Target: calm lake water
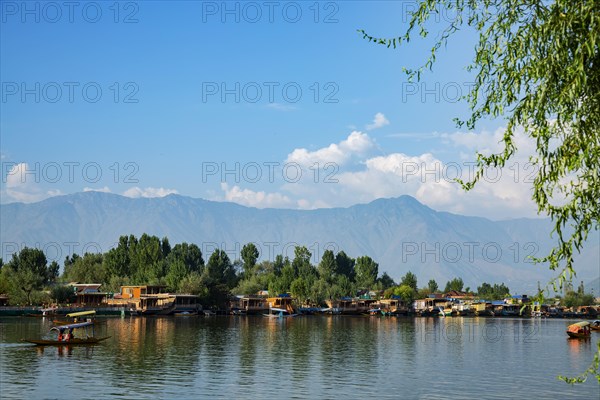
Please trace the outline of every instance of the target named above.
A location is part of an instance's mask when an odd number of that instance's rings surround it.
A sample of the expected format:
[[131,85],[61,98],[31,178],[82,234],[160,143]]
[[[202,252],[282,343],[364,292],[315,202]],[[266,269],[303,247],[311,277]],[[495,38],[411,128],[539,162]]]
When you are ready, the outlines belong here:
[[570,386],[556,379],[557,375],[575,375],[584,371],[591,363],[600,333],[594,333],[591,341],[567,340],[565,332],[568,320],[453,318],[399,318],[324,316],[309,316],[283,320],[260,317],[197,317],[106,318],[106,324],[96,328],[96,336],[111,335],[110,339],[97,346],[64,348],[49,347],[43,348],[18,343],[21,338],[46,336],[51,325],[50,321],[34,318],[0,318],[0,398],[36,399],[41,398],[91,399],[117,397],[126,398],[242,398],[246,399],[311,398],[479,398],[600,398],[600,386],[592,376],[585,384]]

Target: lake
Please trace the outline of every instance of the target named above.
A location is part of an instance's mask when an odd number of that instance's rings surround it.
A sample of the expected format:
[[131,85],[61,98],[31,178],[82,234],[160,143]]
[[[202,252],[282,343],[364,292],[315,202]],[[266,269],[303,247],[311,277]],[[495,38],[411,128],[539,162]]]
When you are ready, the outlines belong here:
[[268,399],[283,398],[420,398],[424,399],[461,398],[559,398],[580,399],[600,398],[600,386],[593,376],[586,383],[572,386],[556,379],[558,375],[574,376],[584,371],[591,363],[600,333],[594,332],[591,340],[568,340],[564,330],[571,321],[555,319],[450,318],[398,318],[330,316],[306,316],[284,319],[270,319],[262,317],[194,317],[143,317],[105,318],[106,322],[96,328],[96,336],[111,335],[110,339],[98,345],[66,348],[32,346],[20,343],[20,339],[47,336],[52,322],[39,318],[13,317],[0,318],[0,398],[49,398],[218,398]]

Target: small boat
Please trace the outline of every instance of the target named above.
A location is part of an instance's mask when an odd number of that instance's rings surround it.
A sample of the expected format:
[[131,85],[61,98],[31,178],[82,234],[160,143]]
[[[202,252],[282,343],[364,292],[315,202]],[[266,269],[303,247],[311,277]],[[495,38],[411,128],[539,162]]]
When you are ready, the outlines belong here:
[[55,331],[58,335],[57,339],[22,339],[22,341],[34,344],[40,346],[63,346],[96,344],[109,338],[110,337],[94,337],[92,331],[92,336],[86,335],[86,337],[74,337],[72,332],[76,329],[86,328],[86,334],[87,332],[87,327],[93,326],[93,322],[80,322],[82,323],[77,323],[58,326],[50,328],[50,332]]
[[52,340],[34,339],[23,339],[22,341],[34,344],[40,346],[61,346],[84,345],[96,344],[98,343],[109,338],[110,337],[106,337],[98,338],[89,337],[87,338],[74,338],[67,342],[65,341]]
[[579,339],[584,338],[589,338],[591,335],[590,322],[586,321],[582,321],[569,326],[566,332],[570,338],[577,338]]
[[270,310],[269,314],[263,314],[263,316],[271,318],[279,318],[294,317],[298,314],[293,314],[288,311],[288,310],[280,308],[270,308]]
[[453,314],[453,310],[450,308],[445,308],[439,307],[439,315],[442,317],[452,316]]
[[600,320],[594,320],[590,325],[591,330],[600,331]]
[[180,312],[174,313],[174,316],[184,317],[189,316],[197,316],[198,314],[198,312],[192,311],[184,311]]
[[57,325],[63,325],[80,322],[91,322],[95,324],[106,323],[106,321],[98,321],[94,319],[96,312],[94,309],[89,311],[85,311],[77,312],[66,314],[66,318],[69,318],[69,320],[53,320],[53,323]]
[[43,318],[53,316],[55,315],[57,310],[58,310],[58,307],[50,307],[46,308],[43,308],[39,309],[40,313],[30,313],[24,315],[27,317],[34,317]]

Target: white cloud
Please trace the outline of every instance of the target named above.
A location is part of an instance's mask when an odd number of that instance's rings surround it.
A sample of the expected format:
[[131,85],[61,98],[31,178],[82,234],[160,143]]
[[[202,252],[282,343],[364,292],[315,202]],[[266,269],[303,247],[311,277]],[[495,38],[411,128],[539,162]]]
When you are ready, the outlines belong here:
[[363,155],[374,147],[374,141],[365,133],[358,131],[353,131],[346,139],[336,144],[332,143],[327,147],[316,150],[311,152],[304,148],[294,149],[287,157],[286,162],[289,163],[295,162],[303,166],[309,167],[317,163],[321,166],[327,163],[334,163],[340,165],[346,163],[353,155]]
[[263,191],[258,191],[258,192],[247,189],[242,189],[236,185],[231,188],[230,189],[227,183],[221,183],[221,188],[224,192],[225,196],[225,200],[247,206],[261,208],[288,208],[301,205],[300,204],[296,204],[288,197],[280,193],[267,193]]
[[127,197],[134,198],[141,198],[139,197],[145,198],[164,197],[171,194],[177,194],[179,191],[172,189],[158,188],[148,187],[143,189],[138,187],[132,187],[124,192],[123,195]]
[[367,130],[372,130],[380,128],[384,126],[389,125],[389,120],[385,117],[383,113],[379,112],[375,115],[375,116],[372,124],[365,125]]
[[[497,128],[494,132],[484,131],[480,133],[468,132],[457,132],[449,134],[441,134],[442,138],[456,147],[468,150],[472,153],[470,157],[475,157],[475,152],[480,152],[487,155],[503,151],[504,147],[502,140],[505,132],[505,128]],[[515,156],[521,159],[528,159],[530,155],[534,154],[536,150],[536,145],[535,141],[526,135],[522,129],[517,129],[513,138],[513,144],[516,146],[519,153]]]
[[266,107],[274,110],[281,111],[292,111],[297,109],[297,107],[289,105],[279,103],[273,102],[275,103],[270,103],[266,105]]
[[61,195],[63,194],[61,190],[60,189],[57,189],[53,190],[49,190],[46,192],[48,196],[48,197],[52,197]]
[[[348,206],[358,203],[368,202],[381,197],[395,197],[407,194],[416,198],[421,202],[435,209],[469,215],[475,215],[498,219],[514,217],[537,217],[537,210],[532,198],[531,180],[535,167],[528,159],[535,150],[535,144],[521,132],[516,133],[514,142],[519,150],[503,170],[488,169],[472,191],[466,192],[454,179],[459,177],[466,181],[473,177],[475,166],[476,150],[488,153],[501,151],[503,147],[501,140],[505,131],[500,129],[493,132],[471,133],[436,134],[447,145],[443,155],[454,154],[447,162],[429,152],[411,155],[399,152],[381,156],[370,156],[366,150],[375,144],[367,134],[353,132],[346,140],[312,152],[302,149],[297,149],[289,155],[287,161],[294,161],[306,167],[306,179],[285,182],[279,191],[289,197],[291,203],[297,203],[299,208],[331,207]],[[308,167],[325,160],[335,161],[339,168],[333,176],[334,182],[324,183],[325,170],[320,171],[319,179],[315,179],[315,170]]]
[[[260,208],[285,208],[308,209],[350,206],[359,203],[365,203],[381,198],[411,195],[422,203],[437,210],[500,219],[515,217],[537,217],[537,209],[531,197],[532,191],[530,179],[534,168],[528,158],[535,150],[535,143],[518,131],[514,139],[518,149],[510,164],[500,171],[489,169],[475,187],[469,192],[464,191],[454,178],[470,179],[475,171],[475,151],[498,152],[503,148],[501,140],[505,131],[501,129],[492,132],[483,132],[479,134],[458,132],[450,134],[434,133],[445,146],[443,160],[436,153],[428,152],[413,154],[398,152],[385,155],[373,155],[377,143],[367,134],[355,130],[341,141],[313,151],[298,147],[287,155],[286,163],[299,163],[302,168],[301,179],[295,179],[297,173],[274,182],[275,189],[252,190],[238,186],[229,186],[225,183],[221,184],[222,194],[214,200],[225,200],[248,206]],[[335,163],[334,168],[326,168],[325,163]]]
[[111,193],[111,189],[107,186],[105,186],[101,188],[94,188],[86,187],[82,190],[85,192],[96,192]]
[[40,201],[46,198],[62,194],[60,190],[56,189],[44,191],[40,184],[41,179],[39,172],[29,167],[28,163],[20,163],[14,165],[7,173],[5,180],[5,196],[10,200],[27,203]]

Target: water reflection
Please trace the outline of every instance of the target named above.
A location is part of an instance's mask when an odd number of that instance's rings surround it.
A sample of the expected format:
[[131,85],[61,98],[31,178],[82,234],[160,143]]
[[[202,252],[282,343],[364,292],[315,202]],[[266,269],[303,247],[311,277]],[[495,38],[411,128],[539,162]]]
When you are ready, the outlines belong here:
[[[584,371],[591,362],[599,336],[596,332],[591,340],[567,340],[564,332],[569,321],[530,319],[454,318],[403,318],[320,316],[279,319],[256,317],[228,317],[200,318],[109,318],[101,333],[112,337],[99,346],[32,347],[19,344],[20,337],[41,337],[51,327],[45,320],[21,318],[0,319],[0,396],[21,398],[86,397],[85,393],[94,393],[94,397],[151,398],[193,397],[251,398],[300,397],[350,398],[405,395],[428,398],[469,397],[506,398],[527,393],[527,397],[598,398],[598,385],[592,381],[574,388],[556,380],[556,375],[576,375]],[[498,383],[511,381],[509,386]]]

